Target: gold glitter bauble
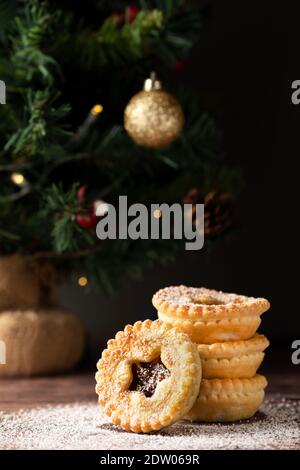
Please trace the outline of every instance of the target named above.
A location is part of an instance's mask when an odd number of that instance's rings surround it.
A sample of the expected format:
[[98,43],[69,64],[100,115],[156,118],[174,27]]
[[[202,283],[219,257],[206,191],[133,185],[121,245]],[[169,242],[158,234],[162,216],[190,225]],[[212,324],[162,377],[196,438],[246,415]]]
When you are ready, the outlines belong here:
[[184,122],[184,117],[182,108],[177,99],[168,93],[160,89],[151,89],[148,91],[144,90],[135,95],[130,101],[125,109],[124,120],[125,129],[134,141],[139,145],[154,148],[162,147],[170,144],[178,137],[182,130]]

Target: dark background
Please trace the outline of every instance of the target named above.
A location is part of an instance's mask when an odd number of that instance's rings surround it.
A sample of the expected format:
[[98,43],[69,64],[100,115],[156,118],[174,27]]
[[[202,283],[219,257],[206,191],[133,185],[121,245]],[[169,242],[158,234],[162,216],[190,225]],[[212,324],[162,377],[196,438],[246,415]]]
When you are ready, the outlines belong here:
[[246,181],[245,189],[239,200],[239,228],[217,244],[209,255],[204,251],[183,253],[173,265],[148,271],[141,282],[128,282],[124,280],[123,287],[111,299],[101,295],[85,294],[84,289],[68,285],[62,287],[62,299],[67,306],[78,312],[86,325],[94,347],[99,351],[107,340],[126,324],[156,315],[150,301],[155,290],[168,285],[181,284],[201,286],[254,296],[263,296],[271,301],[272,309],[263,316],[261,331],[267,334],[273,343],[285,345],[285,354],[289,358],[291,342],[298,337],[300,328],[298,290],[296,227],[298,213],[296,209],[297,191],[297,174],[292,169],[291,162],[299,159],[297,136],[300,108],[291,104],[291,84],[293,80],[300,79],[298,41],[297,12],[292,2],[277,4],[267,1],[218,1],[209,2],[212,6],[211,16],[201,35],[200,42],[191,55],[187,69],[180,79],[197,91],[217,98],[221,110],[219,122],[224,133],[224,144],[230,161],[242,167]]

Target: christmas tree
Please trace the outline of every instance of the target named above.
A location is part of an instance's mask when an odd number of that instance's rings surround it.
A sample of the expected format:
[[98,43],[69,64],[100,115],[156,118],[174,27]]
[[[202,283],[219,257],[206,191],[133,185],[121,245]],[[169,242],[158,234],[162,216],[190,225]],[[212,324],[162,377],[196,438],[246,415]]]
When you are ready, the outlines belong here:
[[[238,188],[236,170],[224,167],[219,134],[213,119],[193,91],[183,90],[179,80],[169,80],[175,75],[181,73],[190,51],[195,43],[200,40],[204,14],[190,2],[179,0],[141,1],[137,4],[101,0],[75,1],[0,0],[0,79],[6,83],[7,103],[0,106],[0,256],[17,253],[33,257],[41,262],[46,259],[58,268],[82,273],[93,284],[109,290],[116,279],[124,276],[138,278],[144,269],[156,262],[164,263],[172,258],[181,245],[178,241],[123,240],[99,241],[95,233],[96,217],[95,208],[107,202],[114,204],[120,195],[127,195],[129,203],[182,202],[190,198],[192,189],[193,202],[208,200],[212,211],[206,218],[209,229],[208,235],[220,233],[228,224],[228,201]],[[165,145],[142,146],[124,128],[124,111],[129,101],[142,87],[144,81],[153,70],[182,105],[185,117],[184,128],[176,140]],[[211,217],[217,216],[217,229],[213,231]]]

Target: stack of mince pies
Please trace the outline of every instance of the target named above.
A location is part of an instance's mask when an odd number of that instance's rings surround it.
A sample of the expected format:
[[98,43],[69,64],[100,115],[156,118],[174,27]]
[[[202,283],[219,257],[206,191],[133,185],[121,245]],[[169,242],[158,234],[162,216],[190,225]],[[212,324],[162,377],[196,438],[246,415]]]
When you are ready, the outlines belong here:
[[201,288],[195,288],[183,286],[173,286],[159,290],[153,297],[153,304],[157,310],[159,319],[180,331],[186,333],[197,346],[202,368],[202,376],[199,393],[195,402],[184,418],[194,421],[232,421],[249,418],[254,415],[264,399],[264,390],[267,384],[266,378],[256,373],[264,358],[264,351],[270,343],[265,336],[256,332],[261,322],[261,315],[271,307],[267,299],[249,297]]
[[187,419],[193,421],[233,421],[251,417],[257,410],[264,398],[264,390],[267,384],[265,377],[256,373],[264,357],[264,351],[269,343],[265,336],[255,333],[261,321],[259,316],[270,307],[268,300],[214,291],[202,288],[178,287],[166,287],[153,296],[153,304],[157,308],[159,319],[139,321],[132,325],[128,325],[113,338],[109,340],[97,364],[96,389],[100,403],[114,424],[131,431],[148,433],[159,430],[181,419]]

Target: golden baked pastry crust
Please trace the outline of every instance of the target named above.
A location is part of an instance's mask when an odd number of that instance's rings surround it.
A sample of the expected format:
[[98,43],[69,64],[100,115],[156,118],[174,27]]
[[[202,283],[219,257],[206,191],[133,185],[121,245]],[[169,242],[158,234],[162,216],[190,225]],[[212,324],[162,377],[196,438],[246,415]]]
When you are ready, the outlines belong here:
[[247,340],[239,341],[231,341],[209,344],[198,344],[198,350],[201,357],[206,359],[211,358],[231,358],[235,357],[263,351],[269,346],[269,341],[264,335],[256,333],[253,337]]
[[256,352],[237,357],[227,358],[213,358],[203,359],[200,355],[202,367],[202,377],[207,379],[220,378],[249,378],[253,377],[256,373],[263,360],[264,356],[264,352]]
[[156,292],[152,299],[153,306],[160,312],[173,318],[198,320],[200,319],[205,321],[247,316],[259,316],[270,308],[270,304],[267,299],[243,296],[204,288],[195,288],[182,285],[167,287]]
[[[102,356],[97,365],[98,371],[96,375],[96,391],[99,396],[99,401],[104,407],[105,413],[110,416],[114,424],[120,425],[123,429],[135,432],[149,432],[158,430],[171,424],[184,416],[192,406],[199,392],[201,377],[201,364],[197,346],[191,342],[187,335],[183,334],[166,324],[158,320],[154,321],[147,320],[133,325],[127,325],[124,330],[116,334],[115,339],[109,340],[107,349],[103,351]],[[154,393],[151,397],[147,397],[140,391],[129,391],[133,378],[132,369],[132,364],[155,362],[159,356],[164,366],[170,371],[170,376],[158,383]]]
[[209,321],[180,319],[180,318],[170,316],[158,311],[158,317],[163,321],[175,327],[180,331],[187,333],[193,342],[207,344],[230,341],[241,340],[247,340],[253,336],[261,323],[260,317],[252,315],[239,318],[225,318],[217,321],[213,320]]
[[263,401],[264,397],[264,390],[267,385],[267,381],[265,377],[261,375],[257,375],[250,379],[202,379],[201,384],[200,391],[197,399],[194,405],[185,418],[192,421],[202,421],[215,422],[232,421],[249,418],[254,415]]
[[230,341],[219,343],[209,344],[197,344],[202,364],[202,376],[207,379],[216,378],[250,378],[254,376],[262,362],[264,357],[263,351],[268,347],[269,343],[265,335],[255,334],[251,339],[243,341]]

